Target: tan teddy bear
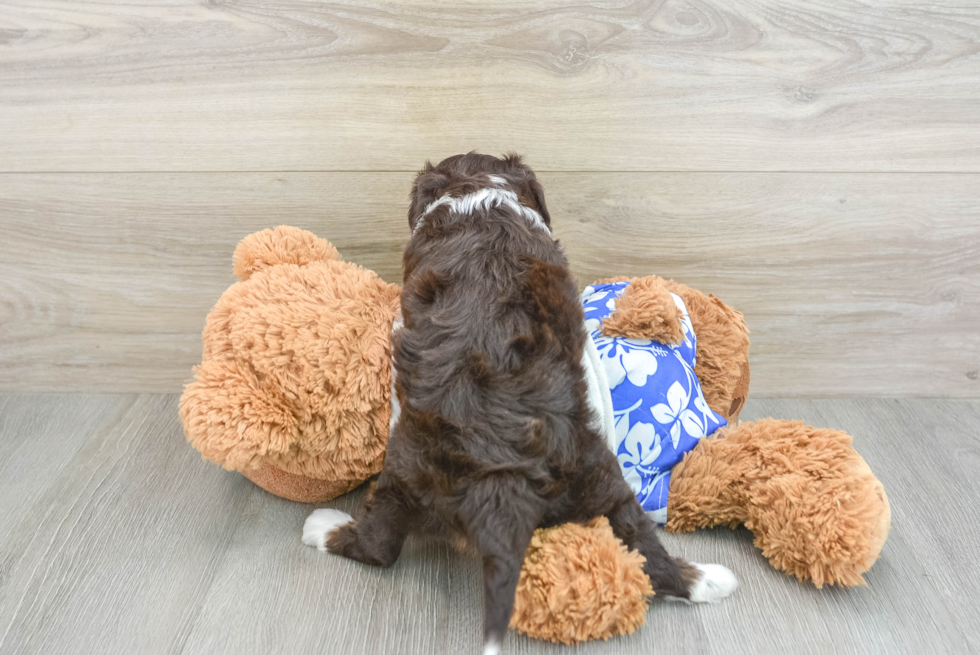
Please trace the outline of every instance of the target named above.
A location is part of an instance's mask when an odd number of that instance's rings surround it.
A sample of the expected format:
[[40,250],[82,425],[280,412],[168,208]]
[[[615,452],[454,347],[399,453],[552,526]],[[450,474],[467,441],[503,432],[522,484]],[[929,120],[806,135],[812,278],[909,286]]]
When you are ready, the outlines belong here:
[[[399,307],[400,287],[383,282],[375,273],[342,260],[329,242],[297,228],[281,227],[246,236],[235,251],[234,270],[241,279],[225,292],[206,318],[203,359],[179,404],[186,435],[205,458],[241,473],[271,493],[302,502],[324,502],[352,489],[382,468],[390,414],[390,335]],[[632,280],[600,327],[604,335],[676,344],[683,332],[673,294],[681,298],[697,336],[695,372],[708,406],[729,423],[703,439],[671,470],[666,529],[678,533],[717,525],[746,526],[755,534],[755,543],[776,568],[816,584],[858,585],[879,555],[891,523],[886,493],[845,433],[775,419],[736,423],[749,389],[748,336],[741,314],[714,297],[674,282],[652,276]],[[569,643],[632,632],[643,623],[652,589],[642,569],[643,557],[624,548],[603,517],[584,525],[568,524],[536,532],[527,553],[515,601],[512,626],[533,637]]]

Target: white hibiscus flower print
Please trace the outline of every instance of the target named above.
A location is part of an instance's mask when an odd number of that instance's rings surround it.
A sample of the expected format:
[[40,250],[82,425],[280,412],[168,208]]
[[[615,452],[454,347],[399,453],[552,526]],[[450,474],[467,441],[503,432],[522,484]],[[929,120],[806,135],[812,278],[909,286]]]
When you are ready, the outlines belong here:
[[653,406],[650,411],[654,418],[660,423],[666,425],[671,425],[670,438],[675,449],[679,441],[681,425],[678,420],[683,410],[688,404],[690,396],[681,384],[675,381],[669,388],[666,395],[667,404],[659,403]]
[[694,406],[702,415],[704,425],[707,425],[706,420],[709,419],[714,423],[720,423],[719,417],[710,408],[706,402],[702,390],[698,387],[698,394],[694,401]]
[[693,438],[700,439],[704,437],[706,432],[706,427],[702,419],[690,409],[686,409],[680,413],[680,421],[686,433]]
[[615,425],[615,451],[625,479],[645,510],[652,512],[661,522],[665,519],[669,471],[696,442],[725,423],[724,418],[717,415],[708,407],[693,367],[696,361],[696,336],[683,300],[675,295],[673,300],[680,311],[684,337],[681,344],[665,345],[648,340],[608,337],[602,333],[602,319],[614,311],[616,301],[630,283],[610,283],[586,288],[583,297],[586,326],[597,349],[609,382]]
[[[620,347],[614,342],[609,345],[614,351],[602,354],[604,367],[611,388],[615,388],[626,379],[635,386],[640,387],[645,385],[648,377],[655,374],[658,366],[656,356],[651,352],[647,350],[632,349],[628,350]],[[597,348],[602,348],[597,340]]]
[[[652,424],[637,422],[629,429],[624,438],[617,434],[620,439],[620,444],[618,459],[626,480],[635,494],[641,493],[645,476],[641,474],[649,471],[649,469],[660,455],[662,450],[660,437]],[[617,433],[623,432],[628,424],[628,419],[617,424]]]
[[588,297],[584,297],[584,303],[589,303],[596,302],[605,298],[609,295],[609,291],[597,291],[592,290]]

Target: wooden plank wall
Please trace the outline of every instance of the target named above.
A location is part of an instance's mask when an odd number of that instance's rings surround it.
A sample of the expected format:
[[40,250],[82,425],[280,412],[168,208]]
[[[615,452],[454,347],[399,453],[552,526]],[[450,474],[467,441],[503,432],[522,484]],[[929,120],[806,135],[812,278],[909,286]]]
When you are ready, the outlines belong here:
[[509,2],[229,0],[96,3],[82,0],[0,0],[0,391],[178,391],[200,354],[200,332],[207,309],[232,281],[230,259],[236,241],[248,232],[288,222],[332,239],[345,256],[397,281],[406,228],[406,198],[413,171],[424,161],[471,149],[523,152],[542,177],[556,226],[582,284],[605,275],[660,273],[711,292],[744,311],[753,332],[753,394],[807,396],[980,396],[980,5],[899,0],[863,4],[846,0]]

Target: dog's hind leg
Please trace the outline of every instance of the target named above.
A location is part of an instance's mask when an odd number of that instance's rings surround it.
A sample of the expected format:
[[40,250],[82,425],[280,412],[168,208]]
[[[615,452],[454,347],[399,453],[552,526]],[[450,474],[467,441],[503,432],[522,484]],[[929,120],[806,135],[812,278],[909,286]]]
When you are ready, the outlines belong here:
[[615,456],[604,448],[598,465],[588,472],[581,488],[589,491],[581,501],[589,516],[606,515],[616,536],[629,548],[637,550],[646,558],[644,569],[656,594],[664,597],[694,602],[716,602],[734,592],[737,587],[737,579],[731,571],[723,566],[712,564],[705,565],[685,562],[668,554],[658,539],[654,522],[645,514],[623,476]]
[[534,493],[526,479],[518,474],[499,473],[488,476],[470,486],[459,510],[459,517],[466,529],[467,539],[481,553],[484,579],[485,655],[495,655],[499,652],[511,618],[515,593],[527,548],[544,510],[545,502]]
[[629,548],[638,550],[645,558],[644,570],[650,578],[654,591],[661,596],[693,602],[716,602],[734,592],[737,587],[737,579],[729,569],[721,565],[689,563],[681,559],[669,556],[657,537],[655,524],[645,514],[631,493],[630,497],[605,513],[615,533]]
[[356,520],[340,511],[328,509],[317,510],[309,516],[304,527],[303,543],[374,566],[387,567],[393,564],[399,555],[410,526],[413,514],[410,504],[401,489],[382,472],[363,509]]

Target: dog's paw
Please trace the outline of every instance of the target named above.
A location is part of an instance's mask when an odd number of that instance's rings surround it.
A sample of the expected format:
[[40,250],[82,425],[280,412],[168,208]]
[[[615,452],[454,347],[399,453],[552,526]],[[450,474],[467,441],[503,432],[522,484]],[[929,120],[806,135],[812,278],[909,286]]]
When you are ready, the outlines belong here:
[[738,582],[734,573],[726,567],[716,564],[703,564],[691,563],[701,572],[701,577],[692,587],[690,591],[690,601],[696,603],[715,603],[732,594],[738,588]]
[[349,514],[335,509],[324,508],[316,510],[309,515],[304,523],[302,539],[303,544],[316,548],[321,551],[326,550],[326,543],[329,536],[334,530],[354,520]]

